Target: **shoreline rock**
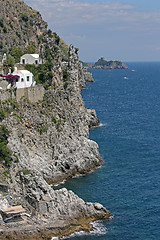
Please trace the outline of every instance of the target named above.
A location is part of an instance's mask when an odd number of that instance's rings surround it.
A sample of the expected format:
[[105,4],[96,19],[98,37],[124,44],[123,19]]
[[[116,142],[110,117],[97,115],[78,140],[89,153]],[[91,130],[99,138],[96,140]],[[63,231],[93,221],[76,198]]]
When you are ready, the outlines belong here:
[[90,66],[90,68],[95,69],[128,69],[128,66],[122,62],[120,61],[106,61],[103,57],[101,58],[94,64]]
[[[1,225],[0,234],[0,240],[6,239],[19,240],[23,239],[26,240],[34,240],[48,239],[52,237],[58,237],[67,236],[76,231],[91,231],[93,227],[90,223],[91,222],[102,219],[107,219],[111,216],[110,212],[105,209],[101,204],[97,203],[86,203],[81,199],[75,195],[72,191],[68,191],[68,190],[64,188],[53,192],[56,195],[53,197],[59,201],[63,200],[63,205],[57,211],[55,207],[51,217],[51,211],[50,214],[50,219],[43,215],[43,221],[41,215],[44,209],[38,211],[36,217],[28,218],[23,217],[23,221],[21,223],[13,222],[7,224],[7,230],[4,223]],[[67,206],[67,212],[64,213],[66,209],[66,204],[70,203],[69,209]],[[63,212],[63,219],[61,215],[60,212]],[[55,206],[55,199],[53,203]]]
[[[29,224],[27,228],[21,228],[17,230],[16,228],[10,229],[12,230],[3,231],[3,229],[0,229],[0,239],[3,240],[41,240],[52,239],[52,237],[58,237],[69,236],[71,233],[76,232],[82,231],[89,232],[93,230],[93,225],[89,223],[101,219],[92,218],[84,219],[82,218],[72,223],[69,223],[67,219],[66,221],[61,220],[47,224],[42,225],[44,226],[39,227],[39,225],[34,226],[30,225]],[[106,213],[106,218],[107,220],[110,216],[110,212]]]

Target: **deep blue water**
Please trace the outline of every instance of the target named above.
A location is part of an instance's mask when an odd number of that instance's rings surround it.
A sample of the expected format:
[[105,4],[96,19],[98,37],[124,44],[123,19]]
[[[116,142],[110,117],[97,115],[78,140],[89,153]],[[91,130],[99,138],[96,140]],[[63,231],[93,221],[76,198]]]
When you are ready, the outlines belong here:
[[95,82],[88,84],[86,89],[82,91],[82,95],[85,102],[86,107],[95,109],[102,126],[94,129],[90,131],[90,139],[94,140],[99,144],[99,148],[103,161],[102,167],[87,176],[73,179],[64,184],[63,186],[72,190],[86,201],[99,202],[112,212],[113,219],[101,223],[103,234],[87,235],[83,235],[72,237],[72,239],[87,240],[93,240],[97,239],[102,240],[156,240],[160,239],[160,63],[155,63],[128,63],[129,69],[125,70],[90,70],[93,74]]

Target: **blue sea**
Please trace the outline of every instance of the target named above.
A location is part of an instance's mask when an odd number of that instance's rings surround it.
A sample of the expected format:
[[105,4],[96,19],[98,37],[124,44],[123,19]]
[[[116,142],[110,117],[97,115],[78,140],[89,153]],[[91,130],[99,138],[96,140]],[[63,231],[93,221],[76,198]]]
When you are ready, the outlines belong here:
[[99,144],[99,149],[103,162],[101,167],[84,177],[75,178],[66,182],[62,187],[73,190],[80,197],[87,201],[98,202],[104,205],[112,213],[112,218],[108,221],[96,222],[97,229],[90,234],[79,233],[71,235],[68,239],[77,240],[158,240],[160,239],[160,63],[158,62],[135,63],[127,63],[130,69],[120,70],[111,70],[95,69],[89,70],[93,74],[95,82],[87,84],[87,88],[81,91],[86,107],[95,109],[102,126],[90,130],[90,138]]

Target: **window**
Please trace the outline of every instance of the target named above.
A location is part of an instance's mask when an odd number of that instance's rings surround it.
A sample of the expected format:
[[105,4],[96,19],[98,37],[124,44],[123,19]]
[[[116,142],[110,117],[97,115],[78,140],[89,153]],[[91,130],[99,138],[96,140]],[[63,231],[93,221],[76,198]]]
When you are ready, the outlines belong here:
[[25,59],[22,59],[22,64],[25,64]]
[[21,78],[21,82],[24,82],[24,78]]
[[35,64],[38,64],[38,60],[35,60]]
[[27,76],[27,81],[30,81],[29,76]]

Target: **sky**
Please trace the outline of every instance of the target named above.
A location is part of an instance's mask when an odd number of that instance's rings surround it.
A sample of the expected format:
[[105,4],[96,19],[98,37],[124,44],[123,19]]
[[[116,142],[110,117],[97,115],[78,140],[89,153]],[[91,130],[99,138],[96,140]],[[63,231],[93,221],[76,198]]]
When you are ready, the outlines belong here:
[[41,13],[42,17],[48,23],[48,27],[58,34],[68,45],[72,44],[79,49],[79,54],[80,60],[88,62],[96,62],[100,57],[104,57],[107,60],[136,61],[160,61],[160,0],[80,0],[24,0],[24,2]]

